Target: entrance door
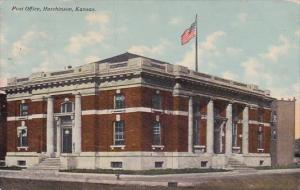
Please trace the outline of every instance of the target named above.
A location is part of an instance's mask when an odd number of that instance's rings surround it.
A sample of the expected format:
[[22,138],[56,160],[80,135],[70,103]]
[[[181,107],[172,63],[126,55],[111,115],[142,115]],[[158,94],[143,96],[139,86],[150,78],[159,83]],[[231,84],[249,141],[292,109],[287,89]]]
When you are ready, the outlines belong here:
[[63,128],[62,131],[62,142],[63,140],[62,147],[62,152],[65,153],[72,153],[72,128]]

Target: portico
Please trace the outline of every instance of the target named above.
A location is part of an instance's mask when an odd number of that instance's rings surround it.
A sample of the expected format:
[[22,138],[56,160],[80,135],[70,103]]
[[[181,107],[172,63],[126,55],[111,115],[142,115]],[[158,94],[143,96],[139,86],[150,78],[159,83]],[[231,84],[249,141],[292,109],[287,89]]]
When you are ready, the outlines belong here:
[[[189,115],[188,120],[188,139],[189,145],[188,152],[195,152],[195,149],[202,148],[206,150],[201,152],[209,154],[223,154],[227,156],[234,154],[248,154],[248,149],[249,144],[248,140],[249,122],[249,108],[247,105],[227,100],[219,99],[215,98],[211,98],[200,96],[190,96],[189,98],[188,111]],[[192,139],[198,137],[194,133],[199,131],[194,129],[195,125],[199,125],[199,118],[206,118],[206,146],[198,146],[194,143],[199,141],[199,140]],[[194,110],[198,105],[199,99],[206,101],[206,115],[201,114],[200,111]],[[238,143],[239,139],[241,139],[241,143]],[[237,133],[241,130],[242,134]],[[237,128],[241,125],[241,129]]]
[[67,97],[64,101],[65,102],[61,103],[60,112],[54,114],[54,107],[53,107],[55,99],[52,95],[47,98],[47,155],[50,157],[59,157],[61,153],[65,153],[78,154],[81,152],[81,94],[75,94],[75,103],[71,102]]

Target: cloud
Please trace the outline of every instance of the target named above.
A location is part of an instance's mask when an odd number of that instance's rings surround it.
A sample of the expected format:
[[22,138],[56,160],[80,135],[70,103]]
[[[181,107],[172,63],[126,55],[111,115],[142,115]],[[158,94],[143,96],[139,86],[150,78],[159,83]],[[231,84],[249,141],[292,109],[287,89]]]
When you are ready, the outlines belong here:
[[296,30],[295,33],[296,36],[300,37],[300,28]]
[[0,76],[0,87],[4,87],[7,86],[7,79],[11,77],[11,75],[10,74],[6,72],[2,72]]
[[81,49],[85,47],[93,44],[102,42],[104,40],[104,36],[103,32],[99,32],[92,31],[88,32],[84,33],[86,34],[78,34],[74,36],[72,36],[69,40],[69,44],[67,48],[67,51],[70,53],[78,53]]
[[76,66],[81,65],[83,64],[82,59],[79,58],[72,55],[67,55],[63,53],[49,52],[48,50],[44,50],[40,52],[38,56],[40,59],[39,64],[32,68],[32,72],[40,72],[42,71],[47,72],[57,70],[63,70],[65,66],[71,65],[72,66]]
[[225,71],[222,76],[224,78],[231,80],[237,80],[238,79],[238,75],[234,73],[233,73],[230,71]]
[[170,46],[170,42],[166,40],[161,40],[159,44],[153,46],[137,45],[131,46],[128,50],[129,52],[141,55],[160,55],[164,53],[167,48],[168,47]]
[[1,76],[0,79],[0,87],[4,87],[7,86],[7,78]]
[[268,59],[273,62],[277,62],[280,56],[284,55],[288,53],[288,49],[290,48],[290,44],[288,39],[285,37],[281,35],[278,40],[279,42],[279,44],[270,46],[268,49],[268,52],[264,54],[261,54],[261,56],[267,59]]
[[84,63],[90,63],[95,62],[101,60],[99,57],[100,56],[89,56],[84,59]]
[[32,31],[28,31],[18,40],[13,43],[12,46],[11,51],[11,55],[13,58],[17,58],[17,57],[26,55],[27,54],[32,51],[33,48],[31,47],[32,41],[38,41],[36,40],[42,41],[42,39],[44,39],[48,37],[46,33],[42,32]]
[[300,5],[300,0],[285,0],[285,1],[298,4]]
[[157,21],[159,19],[159,15],[155,13],[153,13],[148,16],[148,20],[152,22]]
[[228,47],[225,49],[226,53],[228,53],[230,55],[235,56],[243,52],[243,49],[240,48]]
[[244,68],[244,78],[246,82],[251,83],[258,84],[263,81],[264,82],[268,85],[271,85],[273,81],[272,78],[272,74],[268,72],[265,66],[256,58],[248,58],[247,60],[241,63],[241,67]]
[[168,23],[171,25],[178,25],[182,23],[183,21],[183,19],[182,18],[174,17],[170,19]]
[[5,40],[4,34],[0,34],[0,45],[2,45],[6,43],[6,38]]
[[100,12],[96,13],[91,13],[87,14],[85,18],[88,23],[92,25],[95,24],[105,24],[109,22],[110,18],[110,16],[108,12]]
[[66,47],[66,51],[72,54],[76,54],[84,48],[88,46],[98,44],[102,42],[105,38],[108,31],[107,29],[107,25],[105,25],[109,22],[110,18],[109,12],[101,12],[99,13],[90,13],[86,15],[85,19],[90,25],[97,26],[97,30],[91,30],[84,33],[75,34],[75,35],[70,37],[68,46]]
[[216,42],[218,39],[219,38],[225,35],[225,32],[221,31],[216,31],[218,32],[215,32],[206,37],[206,39],[202,44],[201,42],[200,48],[206,50],[215,50],[216,48]]
[[[198,48],[198,66],[199,68],[205,58],[218,55],[217,46],[216,46],[218,39],[224,36],[225,36],[225,32],[221,31],[217,31],[210,34],[208,35],[204,41],[204,42],[201,43]],[[194,45],[191,45],[189,49],[191,49],[185,53],[182,60],[177,63],[175,64],[177,64],[188,67],[188,68],[193,69],[194,69],[195,61],[195,54]],[[216,67],[217,66],[213,63],[211,61],[208,65],[211,69],[215,69]]]
[[239,13],[237,16],[239,21],[243,23],[245,23],[247,20],[248,14],[246,13]]

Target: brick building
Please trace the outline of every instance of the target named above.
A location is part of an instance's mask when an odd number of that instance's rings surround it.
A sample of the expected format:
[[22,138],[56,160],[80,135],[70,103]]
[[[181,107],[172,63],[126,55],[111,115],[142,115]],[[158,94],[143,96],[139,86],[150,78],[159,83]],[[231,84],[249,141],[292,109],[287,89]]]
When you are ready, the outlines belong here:
[[7,152],[6,161],[7,165],[22,165],[29,166],[37,164],[43,159],[49,157],[58,157],[63,167],[70,168],[112,168],[135,169],[207,167],[223,168],[229,165],[230,161],[234,160],[250,166],[265,165],[271,165],[270,150],[270,123],[272,99],[268,90],[261,90],[255,85],[233,81],[190,70],[185,67],[164,62],[129,53],[125,53],[104,60],[60,71],[34,73],[25,78],[12,78],[8,80],[8,86],[2,89],[7,93],[8,110],[7,127]]
[[0,160],[4,160],[5,159],[6,151],[6,120],[7,116],[6,111],[6,95],[0,91]]
[[294,163],[295,133],[295,99],[292,100],[277,100],[273,101],[272,106],[272,123],[271,127],[272,131],[271,140],[271,157],[272,165],[286,165]]

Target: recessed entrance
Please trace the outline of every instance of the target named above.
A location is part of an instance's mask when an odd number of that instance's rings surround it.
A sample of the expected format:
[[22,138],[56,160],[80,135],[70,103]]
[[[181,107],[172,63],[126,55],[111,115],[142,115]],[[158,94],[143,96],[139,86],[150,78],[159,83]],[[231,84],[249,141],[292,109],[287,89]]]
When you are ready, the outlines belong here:
[[72,128],[63,128],[62,131],[62,152],[65,153],[72,153]]

